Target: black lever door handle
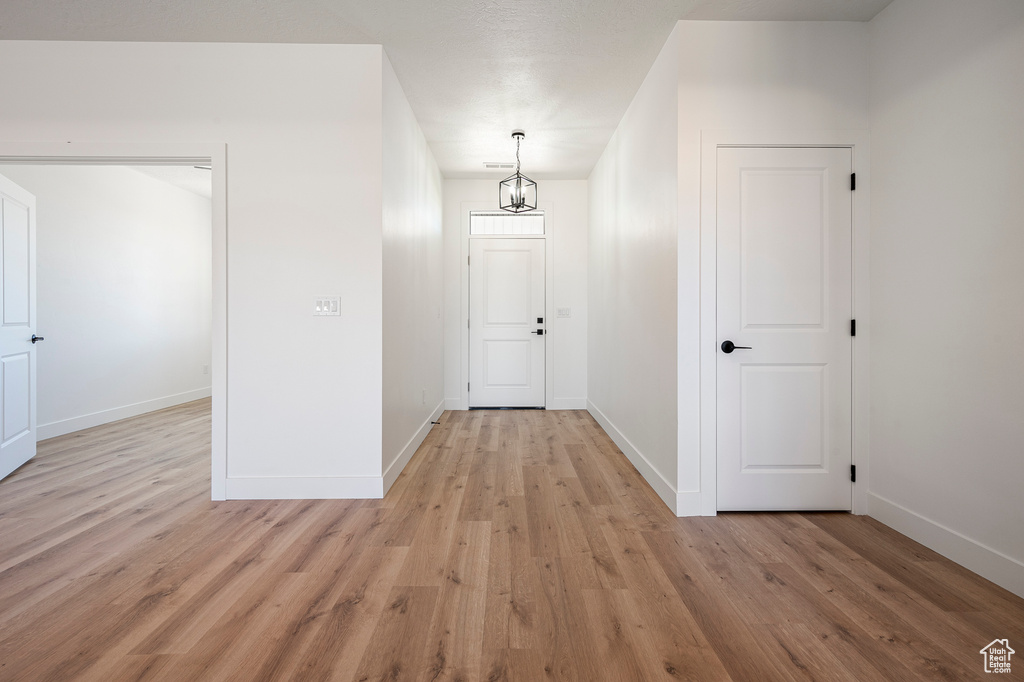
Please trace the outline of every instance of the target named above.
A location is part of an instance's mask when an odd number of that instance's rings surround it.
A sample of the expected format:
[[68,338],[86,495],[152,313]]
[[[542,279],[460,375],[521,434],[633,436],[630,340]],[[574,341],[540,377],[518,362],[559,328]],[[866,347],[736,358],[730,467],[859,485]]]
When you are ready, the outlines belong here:
[[37,336],[34,333],[31,338],[31,343],[35,344],[38,341],[46,340],[43,338],[45,337]]
[[747,347],[737,346],[730,340],[726,340],[721,344],[721,348],[724,353],[729,354],[738,349],[752,349],[751,347]]
[[539,335],[544,335],[544,329],[538,329],[529,333]]

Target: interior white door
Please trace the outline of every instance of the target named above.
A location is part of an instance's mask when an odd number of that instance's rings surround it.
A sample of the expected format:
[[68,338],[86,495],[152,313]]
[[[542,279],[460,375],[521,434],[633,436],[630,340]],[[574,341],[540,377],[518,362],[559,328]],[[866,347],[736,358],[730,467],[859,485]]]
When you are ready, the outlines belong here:
[[0,478],[5,477],[34,456],[36,451],[36,362],[35,345],[32,340],[36,322],[35,297],[35,197],[4,177],[0,175],[0,216],[0,333]]
[[469,407],[545,407],[545,243],[543,239],[470,238],[470,289],[469,294],[470,359]]
[[[851,510],[852,334],[852,151],[848,148],[721,148],[718,153],[717,202],[717,322],[718,340],[717,381],[717,497],[719,510]],[[728,341],[738,348],[729,353],[722,345]]]

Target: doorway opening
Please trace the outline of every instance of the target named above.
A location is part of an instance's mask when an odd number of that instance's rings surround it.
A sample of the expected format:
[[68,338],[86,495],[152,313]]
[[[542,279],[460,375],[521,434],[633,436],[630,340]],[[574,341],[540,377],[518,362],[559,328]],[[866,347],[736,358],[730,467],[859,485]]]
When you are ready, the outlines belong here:
[[700,514],[713,515],[720,510],[832,509],[866,513],[868,496],[862,481],[869,464],[867,421],[868,315],[868,187],[853,176],[868,157],[866,133],[757,133],[746,131],[714,131],[701,137],[700,371]]
[[852,400],[853,320],[852,233],[853,202],[851,149],[839,147],[797,148],[734,147],[719,150],[717,189],[717,328],[721,343],[717,354],[718,504],[719,511],[816,510],[852,510]]
[[40,313],[36,322],[38,366],[29,401],[34,442],[209,397],[212,427],[212,499],[223,499],[226,458],[226,348],[224,154],[216,145],[197,145],[205,154],[181,155],[181,145],[133,145],[132,154],[101,155],[107,151],[124,151],[125,144],[116,149],[82,149],[81,154],[41,156],[0,154],[0,174],[34,195],[38,242],[31,267],[38,289],[33,302]]
[[480,211],[470,213],[468,266],[469,270],[468,305],[469,358],[468,405],[469,409],[506,408],[544,409],[546,403],[547,308],[546,301],[546,254],[544,212],[517,214]]

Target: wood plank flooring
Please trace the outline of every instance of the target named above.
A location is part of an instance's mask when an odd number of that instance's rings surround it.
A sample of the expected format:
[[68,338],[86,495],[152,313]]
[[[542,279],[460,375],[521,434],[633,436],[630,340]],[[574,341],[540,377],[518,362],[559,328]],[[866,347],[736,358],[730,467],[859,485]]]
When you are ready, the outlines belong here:
[[[980,648],[999,636],[1024,652],[1024,601],[870,519],[843,514],[724,514],[715,518],[675,519],[587,412],[494,411],[446,412],[384,501],[209,501],[209,402],[201,401],[42,442],[36,458],[0,484],[0,680],[464,680],[610,680],[984,680]],[[1024,678],[1024,660],[1013,660],[1016,678]]]

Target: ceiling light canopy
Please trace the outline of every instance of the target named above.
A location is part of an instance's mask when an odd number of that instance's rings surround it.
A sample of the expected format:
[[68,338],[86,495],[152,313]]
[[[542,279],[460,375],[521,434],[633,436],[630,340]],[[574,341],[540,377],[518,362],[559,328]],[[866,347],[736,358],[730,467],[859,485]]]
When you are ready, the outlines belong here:
[[520,165],[519,153],[521,141],[526,137],[524,131],[516,129],[512,133],[512,137],[516,142],[516,173],[499,182],[499,207],[503,210],[515,213],[526,212],[537,208],[537,183],[520,173]]

